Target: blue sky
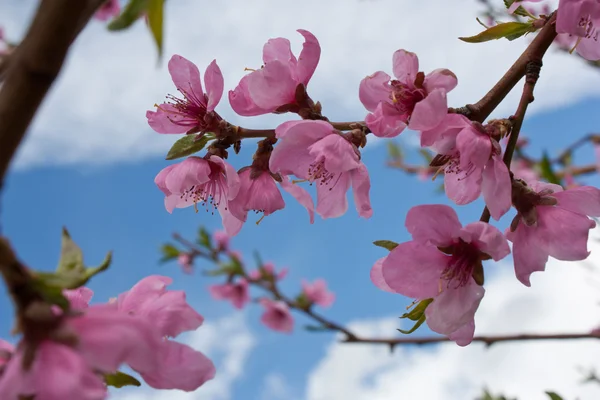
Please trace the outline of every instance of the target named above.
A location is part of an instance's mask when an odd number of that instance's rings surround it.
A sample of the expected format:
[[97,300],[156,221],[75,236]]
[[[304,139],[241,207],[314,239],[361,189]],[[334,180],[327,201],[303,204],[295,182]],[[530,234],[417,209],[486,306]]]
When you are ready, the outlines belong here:
[[[159,248],[174,231],[193,239],[200,224],[211,230],[220,229],[220,217],[185,209],[169,214],[164,210],[162,193],[152,183],[156,173],[170,163],[163,159],[174,137],[160,137],[147,126],[143,111],[173,91],[166,68],[154,69],[154,48],[140,26],[116,39],[95,22],[76,45],[65,73],[47,101],[3,189],[0,220],[3,231],[11,240],[22,260],[33,269],[53,270],[58,258],[61,227],[65,226],[84,251],[86,261],[92,265],[100,262],[109,249],[115,252],[110,270],[93,279],[89,286],[95,291],[95,301],[106,301],[150,274],[162,274],[174,277],[173,289],[182,289],[213,330],[228,318],[236,318],[246,336],[252,339],[240,376],[228,384],[228,393],[215,394],[207,399],[275,400],[276,386],[286,393],[279,398],[320,400],[313,371],[339,349],[332,350],[332,334],[305,332],[301,327],[309,321],[298,315],[293,336],[270,332],[258,322],[261,310],[253,305],[236,317],[230,304],[211,300],[206,289],[212,281],[197,273],[190,277],[181,272],[175,263],[158,266]],[[284,194],[287,208],[264,219],[258,226],[251,219],[232,243],[250,263],[254,249],[278,267],[290,266],[290,273],[281,286],[287,294],[297,294],[301,279],[325,278],[338,297],[332,308],[323,313],[337,322],[358,324],[360,329],[391,337],[401,322],[392,318],[401,314],[410,300],[378,290],[369,281],[370,266],[386,252],[372,245],[373,240],[388,239],[399,242],[410,239],[404,228],[404,216],[411,206],[426,203],[450,203],[436,192],[438,182],[424,182],[385,166],[386,148],[381,140],[365,149],[362,159],[369,169],[372,183],[371,198],[375,214],[368,220],[360,219],[351,205],[345,217],[309,224],[305,210]],[[326,57],[330,49],[323,46],[323,74],[315,73],[314,98],[323,102],[325,115],[336,121],[364,118],[364,111],[357,102],[356,93],[359,78],[378,69],[391,70],[391,52],[407,41],[421,55],[425,71],[450,64],[466,85],[454,98],[453,107],[475,101],[503,71],[494,64],[481,73],[481,84],[468,79],[473,63],[460,58],[467,52],[461,43],[448,49],[461,55],[440,55],[436,45],[428,43],[427,34],[419,39],[391,40],[388,35],[369,32],[346,47],[332,49],[338,55],[354,47],[372,50],[372,59],[357,62],[359,72],[343,67],[338,75],[336,60]],[[524,123],[523,132],[531,138],[530,153],[537,156],[543,147],[553,154],[580,135],[599,129],[600,71],[590,71],[575,59],[551,53],[548,69],[542,71],[537,101],[532,106],[533,116]],[[277,30],[269,25],[251,33],[254,55],[245,50],[244,42],[226,29],[215,26],[215,37],[225,43],[221,48],[202,43],[202,32],[185,42],[169,39],[168,33],[179,39],[184,34],[171,25],[167,29],[167,54],[177,51],[204,66],[216,56],[250,66],[260,63],[260,47],[270,36],[290,37],[297,49],[300,40],[284,22],[291,18],[283,6],[276,6]],[[6,34],[18,37],[18,20],[28,17],[33,1],[22,6],[10,1],[0,6],[0,15],[13,17],[0,22],[11,29]],[[335,43],[335,27],[323,28],[321,16],[299,15],[297,23],[321,33],[324,43]],[[224,101],[218,110],[241,126],[270,126],[286,117],[262,118],[258,122],[233,116]],[[463,224],[478,220],[482,206],[480,201],[457,209]],[[232,155],[229,161],[238,168],[248,164],[255,145],[249,141],[238,156]],[[496,51],[509,49],[508,43],[493,43],[471,57],[492,57]],[[222,12],[231,24],[243,17],[232,11],[206,5],[213,13]],[[367,387],[375,387],[380,382],[376,371],[361,376]],[[186,19],[187,8],[177,4],[166,17]],[[385,328],[362,325],[358,321],[386,319]],[[500,110],[507,117],[516,104],[514,94]],[[252,23],[244,28],[258,27],[264,19],[250,8]],[[411,132],[405,132],[399,142],[411,153]],[[583,162],[593,161],[592,151],[588,146],[576,160]],[[350,19],[361,13],[362,1],[346,10]],[[116,41],[131,41],[136,47],[130,56]],[[12,322],[7,317],[0,322],[0,330],[6,338]],[[508,66],[525,43],[519,43],[508,52]],[[487,277],[512,275],[493,267],[487,269]],[[8,315],[10,307],[2,287],[0,308]],[[455,32],[460,21],[472,21],[473,12],[448,27]],[[228,65],[223,67],[228,83],[235,84]],[[439,13],[453,11],[439,8],[429,18],[443,20]],[[333,4],[322,9],[331,19],[335,11]],[[405,3],[418,16],[427,11]],[[373,2],[372,8],[389,6],[389,1]],[[485,381],[473,378],[469,385],[480,387]],[[413,353],[425,358],[434,348]],[[552,385],[554,381],[540,378],[541,385]],[[499,226],[505,227],[510,218],[506,216]],[[585,181],[598,186],[597,177]],[[419,24],[406,27],[406,35]],[[401,354],[411,359],[411,349]],[[534,387],[540,394],[547,386]],[[231,45],[229,53],[221,49]],[[381,394],[370,398],[388,398]],[[198,5],[187,1],[187,7]]]

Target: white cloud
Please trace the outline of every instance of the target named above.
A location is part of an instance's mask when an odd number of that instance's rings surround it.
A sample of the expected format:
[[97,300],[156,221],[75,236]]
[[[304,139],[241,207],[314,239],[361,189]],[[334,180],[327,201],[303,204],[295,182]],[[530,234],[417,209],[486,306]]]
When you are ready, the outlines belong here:
[[128,390],[115,390],[110,398],[118,400],[227,400],[232,399],[232,386],[243,374],[243,368],[251,352],[256,344],[256,340],[246,324],[242,313],[236,313],[213,322],[206,322],[196,331],[185,336],[180,339],[192,347],[206,354],[215,364],[217,371],[216,377],[194,392],[186,392],[171,390],[142,390],[135,388]]
[[[433,347],[396,348],[393,357],[387,347],[333,343],[328,349],[327,354],[310,374],[307,390],[307,400],[392,400],[414,399],[425,400],[471,400],[481,393],[485,385],[493,392],[517,397],[521,400],[547,400],[544,390],[555,390],[567,399],[588,399],[600,397],[600,387],[594,384],[580,385],[582,375],[578,368],[600,367],[600,348],[598,340],[582,340],[495,344],[489,348],[475,343],[465,348],[449,343]],[[600,325],[599,290],[595,280],[599,277],[600,255],[600,244],[592,238],[590,248],[594,251],[587,261],[575,263],[549,262],[546,272],[534,274],[532,279],[533,287],[528,289],[518,283],[510,266],[505,263],[497,266],[503,270],[487,285],[486,295],[478,312],[476,321],[478,334],[584,332]],[[358,321],[351,326],[365,336],[383,337],[393,335],[398,323],[397,317],[375,321]],[[596,266],[593,270],[585,267]]]
[[[364,118],[365,111],[358,100],[357,89],[361,79],[377,70],[391,71],[391,55],[398,47],[418,52],[424,72],[443,66],[452,69],[459,78],[459,85],[449,96],[454,107],[475,102],[497,81],[527,45],[528,38],[510,42],[504,40],[481,44],[465,44],[456,37],[474,34],[481,28],[474,19],[479,4],[474,0],[429,0],[425,1],[395,0],[362,1],[358,0],[305,0],[302,4],[292,1],[257,0],[253,1],[235,0],[208,2],[194,0],[167,2],[166,19],[166,55],[178,53],[194,61],[203,69],[215,57],[224,71],[227,88],[233,88],[244,72],[244,67],[258,67],[261,63],[261,48],[268,38],[281,36],[290,38],[296,50],[300,49],[301,39],[295,28],[309,29],[319,38],[323,49],[320,65],[309,88],[313,98],[324,103],[324,112],[334,120]],[[174,138],[153,133],[146,125],[145,111],[173,90],[164,62],[160,69],[155,69],[156,53],[149,35],[141,22],[129,31],[116,34],[107,33],[99,22],[94,22],[75,44],[63,74],[44,105],[18,158],[17,167],[47,164],[98,164],[163,156]],[[544,63],[541,79],[536,90],[536,100],[530,108],[532,113],[565,105],[597,93],[600,75],[575,58],[551,51]],[[287,117],[240,118],[230,112],[225,96],[218,110],[232,122],[248,126],[271,126]],[[22,21],[26,12],[6,2],[0,5],[0,12],[12,36],[18,30],[16,21]],[[499,109],[500,114],[507,115],[515,111],[519,93],[513,93]]]
[[261,398],[263,400],[292,400],[296,398],[296,397],[292,395],[292,391],[287,382],[285,377],[279,373],[275,372],[271,372],[264,378],[263,385],[263,392]]

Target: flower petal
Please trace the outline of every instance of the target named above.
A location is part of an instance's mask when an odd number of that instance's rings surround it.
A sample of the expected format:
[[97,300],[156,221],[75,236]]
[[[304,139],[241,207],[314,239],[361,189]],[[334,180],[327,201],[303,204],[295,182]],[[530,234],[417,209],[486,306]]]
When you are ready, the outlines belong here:
[[515,272],[517,279],[527,287],[531,287],[530,277],[533,272],[545,270],[545,265],[548,260],[548,253],[545,248],[539,241],[536,235],[536,227],[528,227],[520,223],[515,232],[506,231],[506,237],[514,244],[512,248]]
[[408,126],[410,129],[420,131],[431,129],[441,123],[447,113],[447,105],[446,92],[441,89],[436,89],[429,93],[426,98],[418,102],[414,107]]
[[381,102],[373,113],[368,114],[365,119],[365,122],[374,135],[378,137],[383,137],[390,138],[399,135],[406,127],[406,120],[404,115],[398,113],[393,106],[386,102]]
[[509,171],[500,156],[494,156],[487,163],[482,175],[482,182],[481,189],[483,197],[492,217],[497,221],[511,208],[512,202],[511,196],[512,192],[511,180]]
[[323,219],[332,218],[336,218],[341,216],[348,210],[348,203],[346,194],[351,184],[350,173],[345,172],[339,174],[339,177],[334,179],[327,184],[317,184],[317,206],[316,211]]
[[455,211],[448,205],[421,205],[412,207],[407,213],[405,225],[408,231],[412,236],[414,241],[424,244],[432,245],[442,247],[450,245],[460,232],[462,226]]
[[419,69],[419,62],[418,58],[416,54],[402,49],[395,51],[393,57],[393,73],[396,78],[401,82],[409,84],[413,84]]
[[366,167],[362,162],[358,168],[350,171],[350,175],[352,186],[354,202],[357,211],[360,216],[364,218],[369,218],[372,216],[373,212],[370,201],[369,193],[371,185],[368,171]]
[[389,83],[391,77],[383,71],[378,71],[373,74],[364,78],[360,83],[359,88],[359,98],[360,100],[367,110],[373,112],[381,102],[390,102],[391,90]]
[[308,212],[311,225],[314,222],[314,203],[312,198],[308,192],[305,189],[298,185],[294,184],[290,181],[289,177],[284,175],[280,184],[283,189],[294,197],[301,205],[305,207]]
[[361,164],[359,157],[352,144],[339,134],[330,134],[321,139],[309,146],[308,150],[315,160],[322,160],[327,171],[333,174],[345,172],[358,168]]
[[386,257],[383,257],[376,261],[371,270],[370,275],[371,281],[380,289],[387,292],[396,293],[386,282],[384,278],[383,273],[382,267]]
[[470,236],[469,241],[477,246],[479,250],[491,256],[494,261],[498,261],[510,254],[510,249],[506,238],[497,228],[485,222],[478,221],[467,225],[463,228],[463,232],[466,232]]
[[215,60],[213,60],[205,71],[204,78],[208,98],[207,109],[208,112],[213,111],[220,101],[224,90],[224,81],[222,73],[220,69]]
[[242,116],[254,116],[266,114],[271,112],[271,110],[262,108],[255,104],[250,95],[248,85],[248,81],[251,74],[250,74],[243,77],[240,81],[238,85],[234,90],[230,90],[228,96],[231,107],[236,113]]
[[258,107],[272,111],[283,105],[295,102],[295,96],[296,84],[289,66],[278,60],[275,60],[265,65],[262,69],[253,72],[249,75],[248,82],[248,92],[251,99]]
[[589,186],[583,186],[551,194],[558,200],[558,207],[580,214],[596,217],[600,217],[600,190],[597,188]]
[[181,134],[186,132],[193,126],[184,122],[187,117],[183,116],[172,104],[164,103],[158,106],[157,111],[148,110],[146,113],[147,122],[152,129],[158,133],[167,134]]
[[306,30],[300,29],[296,31],[304,36],[305,41],[297,63],[296,78],[298,83],[302,83],[306,86],[309,82],[315,71],[319,61],[321,50],[319,42],[313,34]]
[[202,104],[206,104],[204,97],[204,93],[200,79],[200,73],[197,66],[193,63],[180,55],[173,55],[168,64],[168,68],[173,81],[176,87],[188,98],[192,98],[197,100]]
[[424,82],[424,86],[428,93],[436,89],[442,89],[449,93],[452,90],[456,87],[458,82],[455,74],[451,71],[447,69],[437,69],[426,75]]
[[437,296],[439,292],[441,276],[448,262],[449,258],[439,251],[435,246],[427,245],[413,241],[400,244],[392,250],[383,262],[382,269],[383,277],[386,284],[396,292],[408,297],[419,299],[425,299]]

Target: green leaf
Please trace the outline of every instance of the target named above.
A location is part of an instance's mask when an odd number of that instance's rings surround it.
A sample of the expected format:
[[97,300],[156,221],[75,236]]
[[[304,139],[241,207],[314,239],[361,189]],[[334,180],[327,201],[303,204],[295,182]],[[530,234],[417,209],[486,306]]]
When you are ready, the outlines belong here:
[[387,144],[389,157],[393,160],[401,161],[403,158],[403,156],[401,148],[397,143],[389,141]]
[[390,251],[397,247],[398,245],[399,244],[389,240],[378,240],[373,242],[373,244],[377,246],[382,247]]
[[208,249],[212,249],[212,242],[211,237],[207,230],[203,227],[202,226],[199,230],[198,234],[197,243],[204,247]]
[[561,396],[554,392],[548,391],[544,392],[548,395],[551,400],[563,400],[563,398]]
[[[526,10],[521,6],[520,6],[512,13],[515,15],[526,17],[534,18],[534,16],[532,15]],[[517,0],[504,0],[505,5],[507,9]]]
[[91,277],[108,268],[111,262],[112,254],[113,253],[109,252],[102,263],[96,267],[85,267],[83,260],[83,255],[81,250],[71,238],[67,230],[63,227],[62,238],[61,255],[57,269],[54,273],[40,272],[36,273],[36,276],[43,281],[46,285],[53,286],[63,289],[74,289],[86,284]]
[[171,160],[179,158],[188,156],[198,152],[204,148],[209,141],[215,138],[214,134],[206,133],[197,139],[198,135],[186,135],[175,142],[169,151],[166,157],[166,160]]
[[550,183],[561,185],[561,181],[558,177],[553,170],[552,165],[547,153],[545,151],[538,166],[540,170],[540,173],[543,178]]
[[530,32],[534,32],[536,30],[531,23],[517,22],[508,22],[506,23],[501,23],[489,28],[475,36],[469,37],[459,37],[460,40],[470,43],[478,43],[505,38],[509,40],[514,40]]
[[421,301],[416,304],[408,313],[403,314],[400,318],[407,318],[414,321],[418,321],[420,319],[424,316],[424,313],[429,304],[433,302],[433,298],[429,298]]
[[42,295],[44,300],[48,303],[58,305],[62,310],[67,310],[69,307],[69,302],[64,295],[62,287],[50,285],[45,279],[41,277],[39,273],[36,273],[36,275],[32,281],[33,286],[36,292]]
[[406,330],[398,329],[398,331],[404,334],[410,334],[417,330],[424,322],[425,322],[426,318],[424,314],[418,320],[415,324],[410,330]]
[[112,386],[117,388],[121,388],[125,386],[137,386],[138,388],[142,384],[134,377],[119,371],[115,373],[109,374],[104,374],[104,380],[107,385]]
[[161,247],[161,252],[163,256],[160,261],[162,263],[172,260],[176,258],[180,255],[180,253],[179,249],[174,246],[174,245],[167,243]]
[[144,12],[148,10],[148,0],[130,0],[128,4],[124,8],[120,15],[118,16],[109,23],[107,27],[109,31],[117,31],[125,29],[131,26]]
[[426,150],[421,148],[420,150],[419,148],[419,152],[423,157],[427,163],[428,165],[433,159],[433,157],[430,152]]
[[163,43],[163,27],[164,5],[164,0],[149,0],[148,5],[148,25],[155,41],[157,46],[158,51],[159,59],[162,57]]

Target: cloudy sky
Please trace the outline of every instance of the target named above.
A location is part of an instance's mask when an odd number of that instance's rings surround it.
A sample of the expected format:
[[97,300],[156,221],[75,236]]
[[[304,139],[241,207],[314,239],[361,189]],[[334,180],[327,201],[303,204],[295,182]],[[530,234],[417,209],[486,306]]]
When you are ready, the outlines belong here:
[[[18,156],[2,197],[1,230],[10,237],[21,256],[34,269],[53,269],[58,255],[60,228],[65,224],[83,249],[90,264],[100,261],[108,249],[116,252],[111,270],[91,282],[96,301],[106,301],[149,274],[164,274],[175,278],[174,288],[186,290],[191,303],[207,318],[204,327],[182,338],[215,359],[219,376],[196,393],[152,392],[145,389],[118,391],[114,397],[121,400],[296,400],[473,399],[485,387],[522,399],[544,399],[543,390],[556,390],[569,399],[599,398],[600,386],[582,385],[579,368],[599,368],[600,345],[595,341],[498,344],[488,349],[476,344],[465,349],[452,345],[397,349],[392,356],[387,348],[337,344],[334,335],[307,333],[301,327],[308,322],[299,315],[292,336],[273,333],[259,324],[260,310],[252,307],[237,313],[228,305],[211,300],[206,289],[210,281],[199,274],[187,277],[174,265],[158,266],[158,247],[176,231],[193,238],[200,224],[212,230],[219,228],[220,220],[188,209],[168,214],[152,179],[168,163],[163,159],[174,137],[155,134],[146,124],[145,111],[174,91],[164,63],[157,67],[155,48],[142,22],[124,33],[112,34],[95,20],[75,43],[63,73],[44,104]],[[321,61],[308,90],[313,98],[323,103],[325,115],[335,121],[363,119],[366,114],[357,97],[359,80],[380,69],[391,73],[391,54],[400,47],[418,53],[422,71],[449,67],[459,78],[459,86],[448,96],[453,107],[477,101],[523,51],[529,39],[478,44],[466,44],[455,38],[478,33],[476,0],[426,1],[390,0],[221,1],[179,0],[167,4],[165,55],[179,54],[197,63],[202,70],[215,58],[224,72],[227,90],[234,87],[246,68],[260,67],[263,42],[273,37],[289,37],[296,52],[302,44],[297,28],[313,31],[322,45]],[[403,226],[406,210],[420,203],[448,203],[436,193],[437,183],[424,182],[385,167],[385,146],[370,145],[363,158],[371,173],[374,216],[368,221],[359,219],[352,207],[344,218],[307,224],[305,211],[286,196],[287,207],[257,225],[248,223],[233,243],[250,260],[254,249],[279,266],[291,267],[282,289],[295,295],[301,279],[326,278],[337,295],[336,304],[325,312],[330,318],[353,327],[364,335],[393,336],[401,323],[397,318],[411,300],[376,290],[368,279],[371,264],[385,253],[370,243],[376,239],[409,240]],[[598,249],[585,263],[550,263],[547,273],[534,275],[532,288],[524,288],[515,280],[510,262],[487,265],[488,288],[477,318],[477,333],[546,332],[584,331],[600,325],[600,246],[594,240],[589,247]],[[545,59],[542,74],[524,131],[532,140],[532,154],[546,149],[553,155],[577,136],[599,130],[600,72],[584,66],[576,57],[553,51]],[[10,0],[0,3],[0,22],[10,39],[19,41],[37,1]],[[290,116],[243,118],[232,113],[225,98],[217,109],[230,122],[249,127],[273,127]],[[481,202],[457,209],[464,224],[479,218]],[[229,160],[238,168],[248,164],[253,150],[253,142]],[[507,116],[515,111],[519,93],[512,93],[494,115]],[[397,140],[408,149],[416,137],[408,131]],[[578,160],[591,161],[593,152],[588,148],[578,153]],[[4,290],[0,289],[2,309],[10,313]],[[0,326],[7,338],[11,319],[5,318]],[[587,179],[588,184],[598,185],[599,179]]]

